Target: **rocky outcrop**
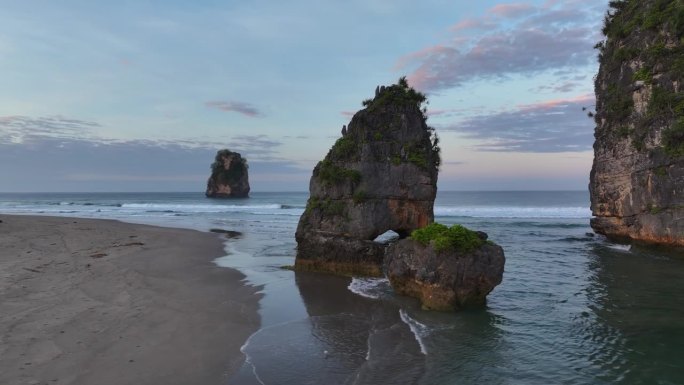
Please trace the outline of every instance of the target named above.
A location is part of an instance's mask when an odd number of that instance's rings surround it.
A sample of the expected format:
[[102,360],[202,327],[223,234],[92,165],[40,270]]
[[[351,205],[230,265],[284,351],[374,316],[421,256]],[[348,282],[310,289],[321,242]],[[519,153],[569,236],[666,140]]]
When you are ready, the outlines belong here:
[[250,189],[248,178],[248,168],[246,159],[242,158],[240,154],[226,149],[217,152],[214,163],[211,166],[212,173],[207,182],[206,196],[213,198],[243,198],[248,197]]
[[607,37],[604,43],[598,43],[600,67],[595,83],[597,101],[595,118],[596,124],[594,151],[595,155],[590,181],[591,208],[594,215],[591,224],[596,232],[615,238],[622,238],[653,243],[684,246],[684,94],[681,89],[684,84],[684,5],[681,1],[643,0],[612,1],[603,32]]
[[[486,296],[502,281],[505,259],[503,250],[500,246],[486,241],[487,235],[481,232],[473,232],[457,225],[453,227],[470,236],[472,244],[467,247],[457,244],[445,244],[439,240],[435,241],[411,239],[404,239],[390,245],[387,251],[385,263],[387,275],[395,292],[417,298],[421,301],[423,308],[431,310],[456,310],[473,305],[483,305],[486,301]],[[436,224],[430,227],[447,227]],[[457,238],[462,242],[462,236]]]
[[323,271],[341,274],[381,275],[384,246],[374,242],[375,238],[391,229],[403,237],[408,236],[412,230],[425,226],[433,221],[433,211],[439,162],[439,149],[432,129],[428,127],[421,105],[426,97],[410,88],[403,78],[398,84],[376,89],[375,97],[364,102],[365,108],[355,114],[348,126],[343,127],[342,134],[323,160],[315,167],[310,182],[310,197],[296,232],[297,248],[296,269]]

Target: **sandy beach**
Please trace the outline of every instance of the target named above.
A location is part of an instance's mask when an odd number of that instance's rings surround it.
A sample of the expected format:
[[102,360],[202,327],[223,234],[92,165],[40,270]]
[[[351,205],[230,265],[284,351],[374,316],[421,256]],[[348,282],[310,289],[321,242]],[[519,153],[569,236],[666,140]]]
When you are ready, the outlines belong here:
[[241,281],[244,277],[237,271],[215,266],[211,260],[224,254],[222,240],[215,234],[89,219],[0,215],[0,380],[0,384],[12,385],[35,384],[207,384],[224,384],[243,362],[240,346],[259,326],[257,288],[244,285]]

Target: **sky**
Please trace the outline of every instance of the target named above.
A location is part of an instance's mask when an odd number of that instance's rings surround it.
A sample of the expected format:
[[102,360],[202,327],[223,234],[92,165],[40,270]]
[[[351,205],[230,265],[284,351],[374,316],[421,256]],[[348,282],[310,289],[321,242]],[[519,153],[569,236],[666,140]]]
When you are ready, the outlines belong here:
[[443,159],[438,186],[440,190],[586,190],[591,166],[594,123],[582,108],[594,108],[593,79],[598,67],[594,45],[602,39],[600,28],[608,1],[586,0],[546,0],[519,2],[442,0],[287,0],[220,1],[216,0],[121,0],[114,2],[83,0],[0,0],[0,192],[204,191],[215,152],[226,147],[248,158],[252,191],[306,191],[313,167],[328,151],[363,100],[373,96],[375,86],[392,84],[405,75],[411,86],[429,95],[428,123],[439,133]]

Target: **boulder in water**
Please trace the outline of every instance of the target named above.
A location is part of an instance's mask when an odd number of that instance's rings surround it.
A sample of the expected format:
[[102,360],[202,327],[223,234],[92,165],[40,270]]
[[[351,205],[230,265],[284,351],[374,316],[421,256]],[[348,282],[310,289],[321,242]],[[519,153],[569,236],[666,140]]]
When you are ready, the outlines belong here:
[[401,240],[390,245],[386,253],[385,265],[387,275],[395,291],[400,294],[418,298],[425,309],[446,311],[459,309],[472,305],[483,305],[486,301],[486,297],[502,280],[505,261],[503,248],[487,240],[487,235],[482,232],[471,231],[460,225],[455,225],[450,228],[436,223],[413,233],[411,238]]

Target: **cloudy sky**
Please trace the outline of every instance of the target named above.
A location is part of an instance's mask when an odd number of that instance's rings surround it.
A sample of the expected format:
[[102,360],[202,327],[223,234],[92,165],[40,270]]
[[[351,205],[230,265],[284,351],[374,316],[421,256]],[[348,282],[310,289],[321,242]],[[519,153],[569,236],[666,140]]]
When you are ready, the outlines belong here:
[[592,78],[597,69],[595,43],[601,39],[600,28],[607,0],[545,0],[520,2],[441,0],[288,0],[222,0],[121,0],[114,2],[83,0],[3,1],[0,17],[0,192],[41,191],[203,191],[215,150],[227,147],[248,157],[253,191],[306,191],[312,167],[324,156],[363,99],[371,97],[376,85],[393,83],[406,74],[411,85],[429,95],[429,122],[440,134],[443,158],[439,187],[443,190],[585,190],[592,159],[593,124],[581,107],[594,107]]

